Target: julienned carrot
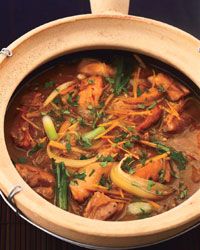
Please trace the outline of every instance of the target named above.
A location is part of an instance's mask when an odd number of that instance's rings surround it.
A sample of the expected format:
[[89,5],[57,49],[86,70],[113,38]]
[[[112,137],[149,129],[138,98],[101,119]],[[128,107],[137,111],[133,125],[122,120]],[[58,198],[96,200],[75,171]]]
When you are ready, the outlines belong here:
[[71,124],[67,119],[61,126],[58,132],[60,134],[61,133],[65,133],[68,128],[69,128]]

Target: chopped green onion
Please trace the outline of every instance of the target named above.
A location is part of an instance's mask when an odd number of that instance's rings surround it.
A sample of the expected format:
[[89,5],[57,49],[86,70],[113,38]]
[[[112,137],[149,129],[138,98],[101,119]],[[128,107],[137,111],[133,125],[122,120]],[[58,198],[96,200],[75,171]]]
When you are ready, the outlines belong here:
[[103,126],[99,126],[101,127],[98,127],[95,129],[91,131],[86,133],[82,136],[82,140],[85,141],[90,141],[94,139],[96,137],[101,134],[105,131],[105,128]]
[[57,133],[54,125],[52,120],[50,116],[46,115],[44,116],[43,116],[42,120],[44,128],[45,131],[50,141],[51,140],[56,140],[58,138],[58,134]]

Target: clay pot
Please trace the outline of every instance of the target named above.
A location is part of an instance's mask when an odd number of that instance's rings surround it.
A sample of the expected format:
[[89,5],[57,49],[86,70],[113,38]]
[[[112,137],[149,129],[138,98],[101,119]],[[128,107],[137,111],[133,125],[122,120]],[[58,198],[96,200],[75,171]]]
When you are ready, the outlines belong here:
[[6,196],[15,185],[20,185],[23,190],[13,197],[15,204],[29,219],[45,229],[65,238],[82,244],[100,247],[111,247],[118,248],[139,246],[154,243],[173,236],[200,221],[200,190],[187,200],[180,205],[162,214],[149,218],[141,220],[116,222],[100,221],[88,219],[66,212],[51,204],[37,194],[25,183],[16,170],[9,157],[5,142],[4,133],[4,119],[7,106],[12,95],[19,83],[31,72],[39,66],[57,57],[77,51],[81,51],[90,49],[117,49],[138,52],[158,59],[174,67],[185,74],[188,77],[200,88],[200,52],[199,54],[200,41],[192,36],[176,28],[160,22],[144,18],[126,15],[128,8],[129,0],[91,0],[93,14],[83,15],[65,18],[54,21],[41,26],[29,32],[14,42],[8,48],[14,53],[10,58],[0,54],[0,150],[1,154],[0,161],[0,188]]

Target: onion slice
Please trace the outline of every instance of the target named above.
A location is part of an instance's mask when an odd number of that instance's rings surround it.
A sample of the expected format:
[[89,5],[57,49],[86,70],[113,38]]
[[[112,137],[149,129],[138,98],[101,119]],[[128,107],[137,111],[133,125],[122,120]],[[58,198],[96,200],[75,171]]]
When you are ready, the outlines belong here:
[[[153,182],[133,175],[130,175],[124,172],[121,168],[122,164],[127,157],[127,156],[122,159],[118,165],[114,166],[113,167],[110,174],[111,179],[114,184],[124,190],[136,196],[147,199],[153,200],[157,200],[161,199],[170,194],[174,191],[172,188],[157,182]],[[150,183],[154,185],[149,185]]]
[[59,93],[63,90],[67,88],[73,84],[74,84],[74,81],[68,81],[70,82],[66,82],[60,85],[54,90],[53,90],[44,102],[43,104],[43,108],[45,107],[55,99],[53,98],[56,98]]
[[89,159],[81,160],[77,160],[65,157],[61,157],[52,152],[50,147],[51,147],[49,143],[47,146],[47,153],[50,159],[54,159],[56,163],[64,162],[62,163],[64,163],[66,168],[69,167],[69,168],[73,168],[78,169],[86,166],[91,164],[92,163],[96,162],[98,158],[97,156]]

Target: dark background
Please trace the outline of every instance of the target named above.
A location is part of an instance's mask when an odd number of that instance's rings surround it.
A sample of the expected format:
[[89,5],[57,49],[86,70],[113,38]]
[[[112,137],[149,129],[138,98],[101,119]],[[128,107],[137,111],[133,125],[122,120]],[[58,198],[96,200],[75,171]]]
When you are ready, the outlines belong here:
[[[0,48],[8,46],[14,40],[26,32],[36,27],[49,21],[68,16],[86,13],[90,13],[89,0],[36,0],[32,1],[22,0],[0,0]],[[3,202],[0,197],[0,250],[67,250],[65,249],[74,250],[81,249],[56,239],[34,228],[17,217],[15,215]],[[130,14],[147,17],[162,21],[178,27],[190,33],[200,39],[200,0],[132,0],[130,7]],[[165,250],[169,249],[194,250],[200,250],[200,227],[199,227],[179,237],[153,247],[145,248],[143,250]]]

